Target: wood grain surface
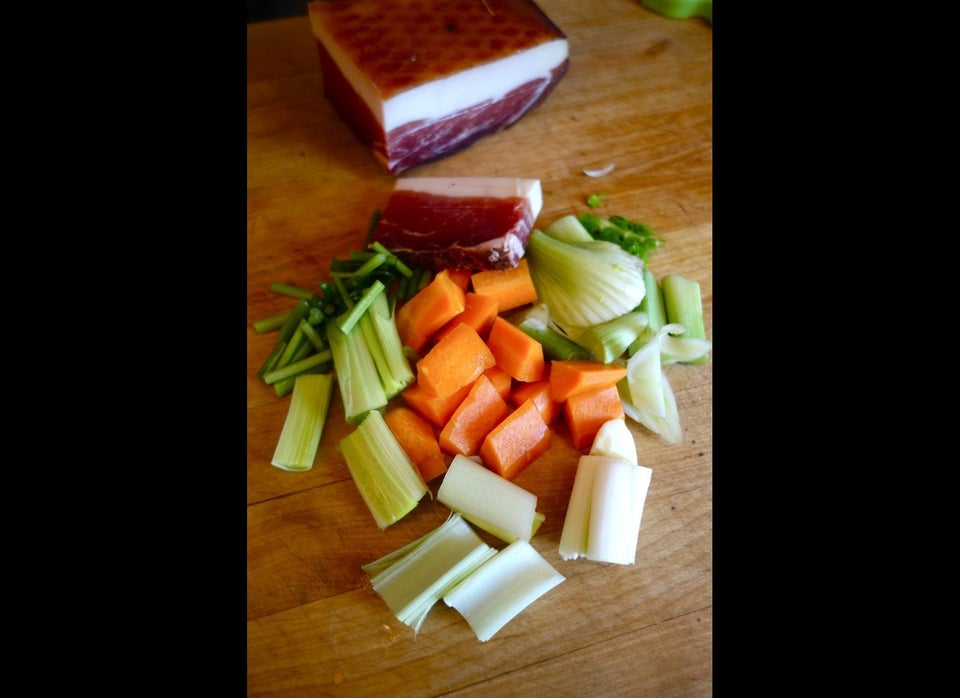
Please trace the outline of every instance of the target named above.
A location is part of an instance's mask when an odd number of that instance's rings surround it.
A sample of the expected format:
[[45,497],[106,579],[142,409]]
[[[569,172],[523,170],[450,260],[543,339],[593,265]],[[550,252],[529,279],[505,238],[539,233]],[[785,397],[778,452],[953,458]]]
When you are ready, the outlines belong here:
[[[530,542],[566,579],[482,644],[457,611],[437,603],[417,635],[392,615],[360,567],[442,524],[450,511],[428,495],[410,515],[383,531],[378,529],[351,479],[337,444],[349,431],[339,394],[335,394],[314,467],[306,473],[286,473],[270,464],[289,405],[256,375],[276,336],[254,332],[252,321],[291,308],[292,301],[268,289],[275,280],[312,288],[326,277],[331,259],[361,248],[373,210],[384,207],[394,182],[358,142],[325,100],[317,53],[307,18],[298,17],[248,25],[247,112],[247,339],[247,692],[252,696],[708,696],[713,692],[712,479],[712,365],[666,367],[684,427],[684,443],[672,446],[630,420],[641,464],[654,469],[633,566],[562,560],[557,551],[578,457],[562,422],[555,423],[552,449],[517,478],[516,483],[534,493],[546,521]],[[701,283],[707,336],[712,339],[712,27],[701,19],[670,20],[631,0],[542,0],[541,6],[570,38],[570,70],[546,102],[512,127],[442,161],[411,170],[403,176],[504,176],[540,178],[545,196],[540,227],[564,214],[584,212],[590,194],[605,193],[600,215],[621,214],[648,223],[667,243],[648,260],[654,274],[678,273]],[[612,163],[617,167],[602,179],[589,178],[582,171]]]

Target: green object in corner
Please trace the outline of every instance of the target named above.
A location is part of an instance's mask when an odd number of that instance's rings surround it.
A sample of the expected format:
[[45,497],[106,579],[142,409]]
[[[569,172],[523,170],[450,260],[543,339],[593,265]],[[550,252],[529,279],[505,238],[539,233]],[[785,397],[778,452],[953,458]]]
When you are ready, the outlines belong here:
[[650,10],[669,18],[676,19],[683,19],[693,17],[702,17],[712,25],[712,0],[642,0],[642,4]]

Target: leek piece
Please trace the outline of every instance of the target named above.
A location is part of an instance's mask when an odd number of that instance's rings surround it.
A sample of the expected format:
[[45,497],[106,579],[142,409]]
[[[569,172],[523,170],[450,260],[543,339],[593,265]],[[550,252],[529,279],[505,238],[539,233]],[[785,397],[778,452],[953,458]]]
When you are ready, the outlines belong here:
[[581,456],[601,459],[596,469],[593,486],[586,558],[593,561],[627,565],[634,564],[643,509],[652,473],[651,469],[625,460],[603,456]]
[[591,241],[594,239],[575,215],[569,214],[554,221],[545,228],[543,232],[553,238],[567,242],[576,242]]
[[623,418],[609,419],[602,424],[596,435],[589,451],[589,455],[601,455],[623,459],[638,465],[636,444],[632,433]]
[[386,395],[388,399],[397,395],[415,381],[415,375],[408,359],[404,352],[390,304],[385,294],[379,294],[374,299],[370,307],[359,323],[373,357]]
[[[702,306],[701,289],[699,283],[675,274],[669,274],[662,277],[661,282],[665,310],[668,323],[679,323],[686,328],[685,338],[706,339]],[[705,354],[698,358],[684,363],[695,364],[703,364],[709,360],[709,356]]]
[[430,610],[443,596],[496,553],[496,549],[485,543],[463,518],[454,512],[442,525],[392,554],[363,567],[368,572],[372,586],[399,620],[418,631]]
[[332,393],[333,379],[332,374],[303,374],[295,379],[287,414],[271,464],[284,470],[299,472],[306,471],[312,468],[328,412]]
[[535,521],[537,497],[533,494],[471,459],[457,453],[452,460],[437,493],[436,499],[478,527],[508,543],[520,539],[529,540],[535,530]]
[[590,350],[596,359],[608,365],[625,353],[627,349],[648,326],[648,318],[646,313],[635,310],[603,323],[586,328],[578,334],[577,341]]
[[528,239],[527,254],[530,274],[539,299],[550,309],[551,318],[562,327],[587,327],[611,320],[637,308],[646,293],[643,278],[644,261],[625,251],[614,243],[596,240],[589,242],[566,242],[552,238],[535,228]]
[[380,411],[371,410],[356,429],[340,441],[340,449],[360,495],[370,511],[378,527],[383,530],[403,517],[414,509],[428,489],[419,473],[387,425]]
[[593,561],[620,564],[634,564],[641,518],[652,470],[615,456],[586,454],[580,457],[560,539],[559,552],[562,559],[569,560],[582,557]]
[[370,411],[384,408],[388,401],[373,358],[361,332],[356,328],[348,333],[344,333],[336,322],[329,322],[325,324],[327,340],[333,357],[334,366],[344,406],[346,420],[351,424],[359,424]]
[[525,540],[520,539],[511,543],[487,561],[456,586],[443,597],[445,603],[459,612],[465,619],[481,642],[486,642],[509,622],[539,598],[566,579],[555,569]]

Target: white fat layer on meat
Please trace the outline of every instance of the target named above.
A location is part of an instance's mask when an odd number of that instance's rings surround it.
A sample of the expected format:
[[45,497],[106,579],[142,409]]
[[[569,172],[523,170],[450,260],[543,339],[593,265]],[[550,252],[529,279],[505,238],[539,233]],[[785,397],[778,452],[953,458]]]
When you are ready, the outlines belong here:
[[550,80],[551,72],[568,58],[569,48],[567,39],[557,39],[502,59],[485,64],[406,90],[384,101],[376,86],[360,72],[353,62],[317,21],[312,23],[314,31],[351,86],[367,104],[385,133],[411,122],[420,120],[435,121],[460,112],[474,105],[489,101],[498,101],[511,91],[531,81]]
[[543,202],[541,183],[539,179],[530,179],[499,177],[408,177],[398,179],[394,187],[395,191],[403,190],[430,193],[438,196],[508,198],[513,197],[526,198],[529,202],[533,221],[537,218],[542,208]]

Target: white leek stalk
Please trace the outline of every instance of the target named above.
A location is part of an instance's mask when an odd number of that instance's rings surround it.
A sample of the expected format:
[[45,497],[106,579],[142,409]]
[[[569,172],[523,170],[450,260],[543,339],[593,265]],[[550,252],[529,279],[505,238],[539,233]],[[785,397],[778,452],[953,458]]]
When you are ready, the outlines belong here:
[[372,586],[399,620],[418,632],[430,610],[441,598],[481,565],[496,554],[496,550],[485,543],[463,518],[454,512],[442,525],[408,545],[363,567],[369,575]]
[[582,557],[593,561],[626,565],[634,564],[642,514],[652,473],[652,469],[615,457],[588,454],[580,457],[559,546],[559,554],[565,561]]
[[536,517],[537,496],[471,459],[457,453],[452,460],[437,493],[437,500],[450,508],[478,527],[508,543],[520,539],[529,540],[539,526],[544,517]]
[[360,495],[373,516],[376,523],[381,530],[394,523],[414,509],[422,497],[429,491],[419,472],[387,425],[380,411],[371,410],[355,430],[340,441],[340,449]]
[[486,642],[516,616],[544,594],[565,580],[527,541],[518,539],[503,549],[472,573],[443,597],[444,602],[462,615],[481,642]]
[[333,389],[333,374],[301,374],[295,378],[290,402],[284,424],[271,463],[275,466],[284,470],[298,472],[308,471],[312,468],[327,416]]

